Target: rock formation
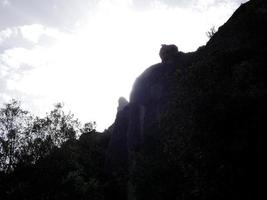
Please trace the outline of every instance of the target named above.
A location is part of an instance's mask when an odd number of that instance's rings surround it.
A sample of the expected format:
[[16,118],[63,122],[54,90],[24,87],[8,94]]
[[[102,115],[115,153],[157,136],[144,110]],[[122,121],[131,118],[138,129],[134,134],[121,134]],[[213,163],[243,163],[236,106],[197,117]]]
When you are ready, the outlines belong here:
[[265,28],[267,24],[267,0],[252,0],[242,5],[224,25],[215,34],[206,45],[193,53],[184,53],[176,51],[175,46],[163,46],[159,54],[163,62],[152,66],[139,76],[134,84],[129,103],[117,116],[107,152],[111,171],[124,177],[125,190],[120,192],[129,199],[256,199],[265,193],[261,181],[264,181],[263,175],[266,170],[263,163],[266,149],[266,131],[265,122],[267,118],[267,70],[266,66],[267,44],[267,32]]
[[118,105],[117,112],[119,112],[123,110],[127,105],[129,103],[124,97],[120,97],[118,101]]
[[160,50],[159,55],[162,61],[162,63],[173,62],[174,62],[176,58],[178,55],[178,48],[177,46],[172,44],[173,45],[169,45],[163,44]]

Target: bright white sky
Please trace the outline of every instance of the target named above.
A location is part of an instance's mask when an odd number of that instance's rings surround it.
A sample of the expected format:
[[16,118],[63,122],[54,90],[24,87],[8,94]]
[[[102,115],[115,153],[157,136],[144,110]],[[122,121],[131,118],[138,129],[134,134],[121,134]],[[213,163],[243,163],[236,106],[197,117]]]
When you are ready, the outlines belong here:
[[[176,44],[180,50],[185,52],[194,51],[200,46],[205,44],[208,38],[205,33],[213,26],[217,28],[227,21],[237,7],[247,0],[194,0],[188,1],[156,0],[149,0],[145,3],[140,0],[93,0],[94,4],[75,5],[87,2],[82,0],[76,1],[69,0],[71,8],[61,10],[62,4],[57,4],[60,0],[49,0],[49,5],[45,5],[48,11],[40,12],[40,17],[37,11],[38,3],[33,7],[23,5],[16,0],[0,0],[0,27],[0,103],[6,102],[13,98],[20,99],[26,108],[37,114],[42,114],[50,110],[55,102],[64,102],[66,110],[71,110],[82,122],[97,121],[97,130],[102,130],[112,124],[116,115],[117,101],[121,96],[128,98],[134,81],[139,74],[149,66],[160,61],[158,54],[161,44]],[[27,3],[33,0],[19,0]],[[49,17],[49,9],[51,9],[51,17]],[[52,12],[54,8],[59,10],[56,12]],[[45,3],[39,0],[40,5]]]

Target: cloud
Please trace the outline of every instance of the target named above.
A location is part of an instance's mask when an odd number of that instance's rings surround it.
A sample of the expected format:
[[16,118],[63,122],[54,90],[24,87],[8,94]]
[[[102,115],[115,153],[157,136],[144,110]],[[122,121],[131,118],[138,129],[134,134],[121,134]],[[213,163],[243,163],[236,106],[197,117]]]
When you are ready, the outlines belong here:
[[33,46],[32,42],[29,41],[24,39],[20,28],[18,27],[9,27],[11,28],[7,28],[1,31],[0,32],[0,53],[3,53],[5,50],[17,47],[22,47],[29,48],[33,47]]
[[0,3],[3,7],[6,7],[10,6],[10,1],[8,0],[1,0]]
[[221,4],[230,4],[241,5],[239,4],[248,0],[230,0],[232,1],[224,0],[145,0],[125,0],[121,1],[115,0],[68,0],[66,3],[66,0],[47,0],[43,1],[31,0],[0,0],[0,30],[6,29],[8,27],[15,27],[24,25],[37,24],[41,24],[45,26],[51,27],[55,27],[64,30],[69,30],[73,29],[80,19],[93,13],[95,8],[100,4],[119,4],[117,3],[132,5],[133,8],[142,9],[152,9],[156,6],[160,5],[175,8],[173,7],[190,8],[207,8]]
[[[21,48],[14,48],[6,50],[0,55],[0,105],[9,101],[13,98],[21,101],[24,107],[28,110],[32,111],[36,114],[43,112],[42,108],[48,108],[44,106],[45,99],[37,93],[32,93],[26,89],[33,87],[36,83],[32,80],[28,88],[24,89],[22,84],[25,79],[27,80],[32,73],[36,75],[35,72],[37,70],[41,67],[45,65],[46,59],[43,48],[35,46],[34,48],[28,49],[20,47]],[[43,77],[41,73],[36,79]],[[51,104],[55,102],[50,102]]]
[[188,6],[195,0],[149,0],[145,1],[141,0],[132,0],[133,5],[138,8],[144,9],[148,9],[154,6],[159,3],[162,4],[169,6],[174,6],[181,7]]
[[57,29],[49,28],[39,24],[34,24],[30,25],[26,25],[14,27],[7,28],[1,31],[0,32],[0,104],[9,100],[12,98],[20,99],[27,102],[26,104],[31,106],[33,110],[37,110],[35,105],[33,109],[33,103],[39,97],[34,94],[30,94],[26,91],[21,89],[20,84],[23,79],[28,77],[28,74],[39,68],[41,65],[42,67],[47,60],[47,57],[45,53],[47,48],[51,45],[55,44],[64,34]]
[[58,30],[54,28],[52,28],[46,27],[40,24],[32,24],[30,25],[26,25],[14,27],[9,27],[1,31],[0,32],[0,53],[3,53],[5,50],[14,48],[21,47],[29,49],[34,47],[36,45],[50,45],[56,42],[56,40],[60,38],[61,37],[63,33]]
[[12,26],[12,27],[17,26],[32,24],[42,24],[46,26],[66,28],[67,29],[75,25],[75,24],[79,18],[87,14],[89,10],[91,10],[98,1],[96,0],[68,0],[66,3],[66,0],[39,0],[41,1],[33,0],[1,0],[0,11],[0,30],[4,28]]
[[3,52],[5,53],[0,54],[0,77],[2,81],[1,88],[2,92],[4,90],[9,91],[13,88],[11,86],[10,88],[10,83],[15,82],[20,80],[24,77],[25,73],[26,72],[31,70],[34,68],[31,66],[35,66],[38,65],[38,60],[36,60],[36,57],[33,57],[32,51],[24,48],[13,48],[15,49],[10,49]]
[[240,4],[249,1],[247,0],[230,0],[232,1],[226,0],[145,0],[147,1],[141,0],[132,0],[132,5],[133,3],[134,7],[141,9],[150,9],[158,5],[159,4],[164,5],[168,7],[170,7],[191,8],[189,9],[195,8],[203,10],[205,10],[209,8],[214,6],[218,6],[220,4],[235,4],[239,6]]
[[7,39],[11,37],[14,33],[14,31],[9,28],[6,29],[0,32],[0,44]]

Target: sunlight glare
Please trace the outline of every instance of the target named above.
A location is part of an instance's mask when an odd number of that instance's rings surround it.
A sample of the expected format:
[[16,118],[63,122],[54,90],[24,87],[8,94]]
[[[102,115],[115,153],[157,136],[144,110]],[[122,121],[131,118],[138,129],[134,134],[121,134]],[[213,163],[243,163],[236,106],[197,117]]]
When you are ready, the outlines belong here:
[[[76,29],[69,33],[54,33],[57,37],[57,41],[53,46],[36,48],[32,51],[36,52],[35,60],[39,61],[39,64],[33,64],[37,67],[33,70],[18,84],[17,89],[39,97],[40,102],[46,102],[45,110],[50,105],[57,102],[64,102],[67,109],[71,110],[78,118],[85,122],[92,121],[96,121],[98,125],[97,127],[100,131],[109,126],[113,123],[116,115],[117,101],[121,95],[128,99],[133,84],[136,78],[144,70],[153,64],[160,62],[158,52],[161,44],[165,44],[173,43],[178,45],[179,49],[186,52],[196,50],[199,46],[204,45],[207,40],[205,33],[212,25],[223,23],[229,15],[230,11],[217,13],[217,17],[207,20],[209,13],[205,15],[192,9],[168,8],[164,5],[156,4],[154,9],[143,11],[133,10],[129,3],[107,3],[108,1],[101,1],[94,11],[88,12],[88,17],[82,20],[79,24]],[[213,11],[209,11],[214,15]]]

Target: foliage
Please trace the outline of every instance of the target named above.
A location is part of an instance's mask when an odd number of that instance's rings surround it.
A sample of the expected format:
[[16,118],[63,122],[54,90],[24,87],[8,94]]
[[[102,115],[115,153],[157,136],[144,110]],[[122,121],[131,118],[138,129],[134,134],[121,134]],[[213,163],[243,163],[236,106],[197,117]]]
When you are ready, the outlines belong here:
[[213,37],[213,36],[217,31],[214,25],[213,27],[211,27],[209,31],[206,32],[206,34],[209,39]]
[[8,172],[14,169],[15,166],[19,161],[28,144],[34,139],[32,134],[31,136],[31,128],[33,124],[33,117],[26,111],[21,108],[19,102],[13,99],[10,103],[5,104],[4,108],[1,108],[0,113],[0,170],[6,171]]
[[21,198],[29,200],[56,199],[88,199],[101,200],[105,199],[106,178],[104,165],[105,157],[105,153],[109,138],[102,134],[91,131],[92,132],[81,135],[80,139],[71,139],[62,144],[60,148],[55,148],[45,157],[37,161],[35,165],[17,168],[13,173],[2,175],[0,174],[0,190],[5,191],[0,193],[0,199],[19,199]]
[[[0,111],[0,171],[10,172],[20,165],[26,165],[33,164],[41,158],[43,158],[51,152],[53,148],[59,147],[68,140],[72,140],[77,138],[80,131],[80,124],[78,120],[74,118],[74,115],[70,113],[66,114],[63,110],[63,105],[59,103],[55,105],[54,109],[43,118],[35,117],[27,111],[23,110],[19,102],[13,99],[10,103],[5,104],[3,108]],[[87,126],[89,126],[89,122]]]
[[98,199],[96,200],[104,199],[105,177],[105,154],[107,145],[109,140],[109,136],[100,134],[95,132],[96,123],[92,122],[86,123],[82,126],[80,122],[74,118],[74,114],[64,112],[62,104],[56,104],[53,110],[48,113],[43,117],[35,117],[23,109],[18,101],[12,100],[11,102],[4,105],[0,112],[0,167],[0,199],[65,199]]
[[80,127],[80,124],[78,120],[73,117],[75,116],[71,113],[66,114],[63,110],[63,104],[59,103],[57,103],[51,112],[47,114],[45,118],[36,118],[34,122],[34,127],[33,127],[35,134],[39,136],[39,138],[46,139],[50,138],[51,139],[53,144],[58,147],[62,145],[61,144],[70,139],[76,139],[78,135]]

